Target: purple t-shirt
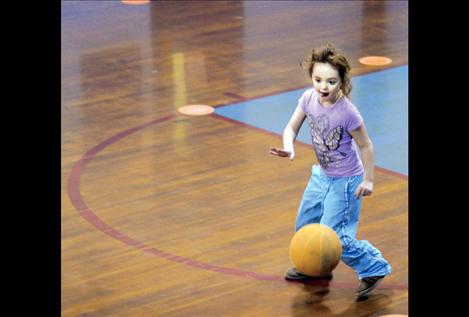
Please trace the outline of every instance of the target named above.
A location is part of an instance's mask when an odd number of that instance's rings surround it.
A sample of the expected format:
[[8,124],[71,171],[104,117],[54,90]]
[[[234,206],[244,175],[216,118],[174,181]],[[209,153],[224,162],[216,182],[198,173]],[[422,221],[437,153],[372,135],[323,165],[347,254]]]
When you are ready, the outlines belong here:
[[313,88],[306,90],[299,100],[298,104],[307,117],[312,138],[313,149],[314,149],[322,170],[327,176],[353,176],[363,173],[363,165],[360,158],[358,149],[349,132],[358,128],[363,122],[361,115],[357,109],[346,96],[342,97],[333,106],[325,107],[319,103],[318,96],[316,89]]

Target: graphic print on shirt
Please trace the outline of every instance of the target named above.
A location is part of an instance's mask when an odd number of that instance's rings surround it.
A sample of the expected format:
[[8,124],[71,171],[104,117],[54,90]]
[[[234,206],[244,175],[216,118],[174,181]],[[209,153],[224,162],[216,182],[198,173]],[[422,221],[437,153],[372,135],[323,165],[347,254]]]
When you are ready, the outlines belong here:
[[[341,160],[346,157],[346,154],[338,150],[340,141],[343,138],[344,126],[338,126],[334,128],[326,135],[326,132],[329,128],[329,120],[328,116],[324,114],[316,117],[308,115],[309,123],[311,130],[312,140],[316,154],[320,164],[323,168],[328,168],[332,163],[336,163],[337,168],[339,165]],[[333,151],[337,152],[341,155],[334,154]]]

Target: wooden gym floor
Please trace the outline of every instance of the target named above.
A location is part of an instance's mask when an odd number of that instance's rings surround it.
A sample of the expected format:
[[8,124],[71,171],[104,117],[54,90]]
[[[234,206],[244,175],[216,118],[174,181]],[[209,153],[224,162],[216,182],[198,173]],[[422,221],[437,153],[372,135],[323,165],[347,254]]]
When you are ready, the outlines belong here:
[[[62,1],[62,259],[62,316],[376,316],[408,313],[408,181],[406,176],[378,166],[375,171],[375,193],[363,202],[358,238],[370,241],[381,250],[393,267],[393,272],[366,300],[356,301],[353,294],[358,284],[355,272],[340,262],[330,283],[299,284],[284,281],[283,274],[290,266],[288,250],[298,206],[315,158],[311,147],[298,143],[294,162],[268,155],[269,146],[281,146],[281,136],[214,115],[186,116],[176,110],[186,104],[206,104],[214,107],[309,86],[309,82],[298,65],[311,48],[329,42],[343,49],[351,62],[354,76],[407,64],[407,1],[155,1],[141,5],[126,5],[118,1]],[[394,62],[385,66],[373,67],[360,64],[357,59],[367,55],[389,56]]]

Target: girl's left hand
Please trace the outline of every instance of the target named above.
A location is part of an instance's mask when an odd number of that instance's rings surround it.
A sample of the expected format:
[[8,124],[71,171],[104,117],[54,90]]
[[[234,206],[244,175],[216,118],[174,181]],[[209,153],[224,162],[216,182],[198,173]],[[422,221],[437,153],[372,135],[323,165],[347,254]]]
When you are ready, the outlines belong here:
[[359,199],[361,195],[362,196],[369,196],[372,194],[373,190],[373,182],[369,181],[363,181],[358,187],[355,193],[356,198]]

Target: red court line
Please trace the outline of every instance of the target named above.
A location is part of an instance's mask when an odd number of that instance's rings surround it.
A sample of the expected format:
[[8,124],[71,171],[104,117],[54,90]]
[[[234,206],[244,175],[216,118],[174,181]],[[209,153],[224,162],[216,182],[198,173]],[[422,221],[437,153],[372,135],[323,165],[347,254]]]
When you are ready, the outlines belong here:
[[[277,138],[282,138],[282,136],[278,134],[265,129],[253,126],[240,121],[235,120],[218,114],[216,113],[209,114],[213,117],[235,124],[240,125],[244,127],[258,131],[263,133],[268,134]],[[408,180],[408,176],[397,172],[380,167],[375,165],[375,169],[380,171],[381,172],[398,177],[404,179]],[[296,140],[295,143],[301,146],[311,148],[312,146],[311,144],[305,143],[299,140]]]
[[[183,264],[192,267],[234,276],[246,278],[251,278],[262,281],[268,281],[288,283],[282,276],[264,274],[237,269],[218,266],[169,253],[159,249],[152,247],[130,237],[101,220],[87,205],[80,192],[80,180],[87,164],[100,152],[110,145],[132,134],[152,125],[162,123],[174,118],[175,114],[165,117],[159,118],[119,133],[103,141],[86,152],[79,161],[74,164],[70,173],[67,186],[68,195],[72,204],[78,212],[80,216],[93,226],[107,235],[131,247],[141,250],[146,253],[164,258],[173,262]],[[356,283],[325,282],[324,280],[310,281],[305,284],[323,286],[327,283],[329,287],[342,288],[356,288]],[[406,290],[408,285],[390,284],[378,286],[380,288],[401,289]]]
[[[227,103],[218,104],[213,106],[215,108],[225,106],[242,102],[249,101],[288,92],[295,90],[303,89],[307,89],[311,88],[311,85],[304,85],[294,88],[290,88],[279,90],[272,92],[263,94],[248,98],[233,92],[225,92],[224,95],[236,98],[238,99],[234,101]],[[279,135],[270,131],[250,125],[244,123],[240,121],[234,120],[230,118],[219,115],[215,113],[210,114],[217,118],[249,128],[278,137]],[[399,178],[407,180],[408,176],[404,174],[387,169],[375,165],[375,169],[387,174],[395,176]],[[406,65],[406,63],[402,63],[400,64],[396,64],[391,67],[381,68],[376,68],[378,69],[368,71],[368,72],[359,74],[352,77],[357,77],[367,75],[376,72],[387,70],[394,68],[399,67]],[[302,146],[306,146],[311,147],[311,145],[298,140],[294,141]]]
[[230,97],[235,98],[240,101],[245,100],[246,100],[246,98],[242,96],[235,93],[230,92],[226,92],[222,94]]
[[[225,106],[241,102],[253,100],[271,96],[288,92],[301,89],[308,89],[313,86],[310,84],[305,85],[277,90],[273,92],[266,93],[254,96],[255,97],[246,97],[233,92],[226,92],[222,94],[230,97],[236,98],[237,100],[227,103],[223,103],[214,105],[213,108]],[[406,63],[402,63],[400,64],[395,64],[390,67],[371,69],[366,72],[352,76],[353,77],[358,77],[363,76],[377,72],[384,71],[394,68],[400,67],[408,64]]]

